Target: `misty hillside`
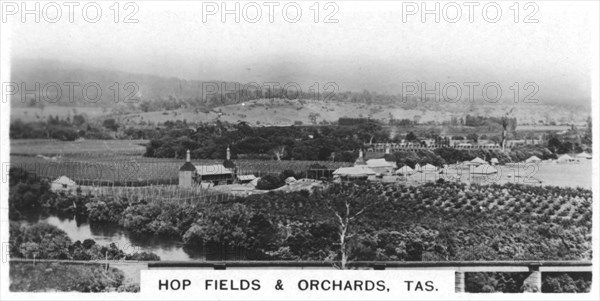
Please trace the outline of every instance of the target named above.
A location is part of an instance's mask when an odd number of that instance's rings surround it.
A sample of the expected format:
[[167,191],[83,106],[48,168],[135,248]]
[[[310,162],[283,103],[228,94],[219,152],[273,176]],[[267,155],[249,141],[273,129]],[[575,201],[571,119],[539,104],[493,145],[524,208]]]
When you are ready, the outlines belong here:
[[[182,120],[210,122],[218,119],[231,122],[242,120],[255,124],[289,125],[299,121],[306,124],[336,121],[340,117],[368,117],[384,121],[393,119],[412,119],[419,118],[421,122],[449,120],[453,116],[461,116],[467,114],[483,116],[500,116],[514,108],[511,114],[523,123],[531,124],[554,121],[558,123],[585,121],[590,112],[585,106],[561,105],[541,103],[534,104],[512,103],[487,103],[483,101],[450,103],[428,100],[423,102],[415,96],[404,101],[401,95],[391,95],[367,91],[357,92],[331,92],[321,90],[318,94],[306,91],[299,95],[288,95],[280,89],[241,89],[242,85],[234,82],[189,80],[123,72],[48,60],[14,59],[11,66],[11,81],[24,85],[29,90],[33,90],[37,82],[42,88],[45,84],[54,82],[62,86],[62,97],[55,103],[32,104],[29,94],[19,103],[19,96],[13,103],[13,119],[38,120],[48,115],[63,115],[73,113],[61,107],[85,107],[89,117],[99,117],[107,115],[120,115],[131,122],[148,121]],[[102,89],[101,100],[94,102],[84,101],[82,86],[96,82]],[[69,98],[69,87],[64,83],[75,83],[73,103]],[[54,88],[48,88],[48,98],[56,97]],[[119,86],[119,102],[115,104],[115,90]],[[87,90],[91,98],[95,97],[94,87]],[[122,103],[128,96],[134,103]],[[126,83],[135,83],[135,86],[125,87]]]
[[[123,101],[127,96],[140,101],[164,101],[168,100],[175,101],[181,100],[192,101],[197,101],[202,98],[202,81],[190,81],[183,79],[131,73],[76,65],[62,62],[47,60],[36,60],[16,59],[11,62],[11,82],[26,83],[27,89],[33,89],[36,82],[41,84],[42,88],[44,84],[55,82],[62,86],[63,95],[57,103],[62,105],[89,106],[114,106],[115,101],[115,83],[119,83],[120,91],[119,99]],[[102,88],[102,95],[101,100],[94,103],[86,102],[82,95],[82,87],[90,83],[96,83]],[[67,93],[70,89],[64,84],[71,82],[81,85],[74,88],[74,103],[70,103]],[[221,86],[225,82],[211,81],[210,85]],[[89,92],[91,98],[95,97],[94,89],[90,87]],[[134,87],[125,88],[126,83],[135,83]],[[50,97],[54,97],[54,89],[48,89]]]

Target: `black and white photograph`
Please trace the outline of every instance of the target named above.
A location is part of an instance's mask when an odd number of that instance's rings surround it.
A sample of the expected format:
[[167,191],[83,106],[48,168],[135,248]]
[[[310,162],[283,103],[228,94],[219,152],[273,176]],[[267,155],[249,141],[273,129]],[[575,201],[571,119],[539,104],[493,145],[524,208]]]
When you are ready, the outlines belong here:
[[599,59],[600,2],[591,1],[123,1],[2,1],[0,15],[0,158],[2,165],[0,232],[2,247],[0,295],[2,300],[100,300],[110,298],[133,300],[462,300],[483,299],[550,300],[593,300],[598,297]]

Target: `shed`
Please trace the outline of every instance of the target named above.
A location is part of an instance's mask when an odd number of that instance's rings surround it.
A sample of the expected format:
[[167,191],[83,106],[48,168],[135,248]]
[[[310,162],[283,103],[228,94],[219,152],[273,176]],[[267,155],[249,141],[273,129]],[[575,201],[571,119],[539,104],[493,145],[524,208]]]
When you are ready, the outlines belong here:
[[373,170],[369,168],[365,165],[356,165],[358,166],[348,167],[343,167],[339,168],[333,172],[333,175],[338,175],[342,177],[355,178],[366,178],[370,176],[372,176],[376,174]]
[[423,166],[420,168],[421,173],[422,172],[433,172],[437,171],[437,167],[430,164],[427,164]]
[[73,189],[77,186],[77,183],[69,178],[65,176],[60,176],[60,177],[51,182],[50,186],[52,191],[68,190]]
[[524,161],[527,163],[538,163],[542,161],[543,160],[536,156],[532,156]]
[[486,164],[488,163],[484,160],[478,157],[476,157],[476,158],[470,161],[469,162],[473,165],[477,165]]
[[397,170],[396,170],[395,174],[405,175],[409,175],[414,173],[414,170],[408,166],[403,166],[403,167]]
[[388,173],[393,171],[398,168],[397,167],[396,163],[388,161],[384,158],[381,158],[377,159],[370,159],[366,161],[367,167],[368,167],[377,173],[382,174]]
[[575,158],[572,157],[567,154],[565,154],[561,156],[555,161],[558,163],[565,163],[574,162],[576,161]]

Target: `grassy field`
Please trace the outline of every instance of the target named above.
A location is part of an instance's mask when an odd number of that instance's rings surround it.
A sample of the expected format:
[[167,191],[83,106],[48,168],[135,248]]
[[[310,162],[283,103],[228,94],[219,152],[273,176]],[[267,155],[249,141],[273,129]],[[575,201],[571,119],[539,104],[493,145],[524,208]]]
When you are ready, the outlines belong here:
[[[304,124],[311,124],[310,114],[318,114],[315,122],[326,121],[337,121],[339,117],[365,117],[385,121],[391,116],[395,119],[419,119],[421,123],[447,121],[457,114],[464,115],[464,111],[468,109],[471,115],[478,115],[486,116],[491,115],[495,112],[508,111],[508,106],[500,104],[479,103],[475,105],[463,104],[446,104],[443,111],[428,110],[423,107],[410,109],[394,103],[386,104],[370,104],[347,102],[337,102],[326,100],[306,100],[300,101],[293,99],[261,99],[219,107],[208,113],[186,109],[181,109],[156,112],[134,113],[122,116],[120,120],[123,124],[134,124],[143,121],[161,122],[179,120],[210,122],[217,120],[232,122],[245,121],[252,125],[273,125],[277,126],[292,125],[296,121],[300,121]],[[549,114],[560,120],[568,120],[573,114],[564,110],[557,111],[552,105],[543,106],[535,105],[520,105],[513,115],[523,124],[536,124],[541,120],[546,120]]]
[[98,117],[110,114],[110,109],[105,112],[101,107],[88,107],[80,108],[82,107],[75,108],[71,107],[55,106],[48,105],[43,108],[35,107],[11,107],[11,120],[19,119],[24,122],[46,121],[49,116],[57,116],[64,119],[68,117],[72,118],[76,114],[80,114],[85,113],[90,118]]

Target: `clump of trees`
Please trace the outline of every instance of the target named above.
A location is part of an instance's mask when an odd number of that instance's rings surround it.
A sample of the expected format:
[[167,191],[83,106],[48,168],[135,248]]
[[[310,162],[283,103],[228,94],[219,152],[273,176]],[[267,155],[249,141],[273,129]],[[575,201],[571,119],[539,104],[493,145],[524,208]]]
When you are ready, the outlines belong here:
[[542,276],[542,292],[547,293],[585,293],[590,292],[592,281],[592,273],[580,272],[582,273],[544,273]]
[[346,152],[352,152],[362,147],[364,143],[371,142],[386,141],[388,134],[380,125],[374,122],[362,123],[352,127],[338,126],[300,127],[295,126],[285,127],[264,127],[254,128],[243,122],[233,125],[218,122],[214,124],[203,124],[191,131],[188,127],[171,127],[160,131],[147,147],[145,157],[155,157],[184,158],[187,149],[191,150],[191,157],[201,159],[223,159],[226,147],[230,146],[234,158],[239,155],[272,158],[280,160],[317,160],[325,161],[333,159],[337,161],[344,160],[350,161],[356,158],[344,155],[332,156],[332,154],[342,154]]
[[[495,292],[510,293],[519,293],[528,291],[529,287],[523,283],[529,275],[529,273],[487,272],[481,272],[477,273],[465,273],[465,291],[471,293],[491,293]],[[556,272],[554,273],[542,273],[542,283],[541,292],[546,293],[588,293],[591,289],[591,282],[592,272]]]
[[553,152],[557,154],[562,154],[569,153],[573,152],[578,153],[584,152],[582,146],[576,143],[573,143],[569,141],[562,141],[556,137],[553,137],[548,140],[548,148]]
[[285,183],[279,176],[269,174],[260,178],[257,183],[256,188],[260,190],[270,190],[278,188],[286,184]]
[[474,273],[465,273],[465,291],[471,293],[491,293],[495,292],[512,293],[519,293],[524,291],[523,283],[530,273],[516,273],[503,272],[499,273],[491,272],[480,272]]
[[20,168],[9,168],[9,219],[17,219],[21,217],[25,214],[31,212],[41,209],[42,205],[53,197],[53,194],[50,190],[50,185],[47,180],[40,178],[36,175],[28,172]]

